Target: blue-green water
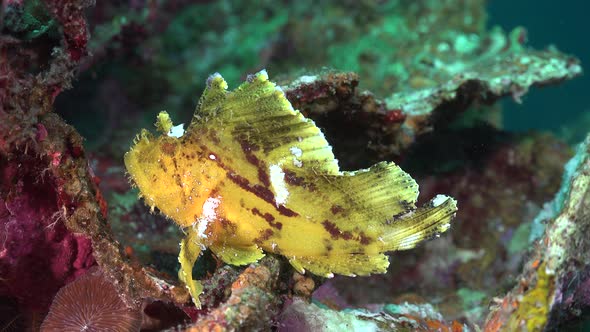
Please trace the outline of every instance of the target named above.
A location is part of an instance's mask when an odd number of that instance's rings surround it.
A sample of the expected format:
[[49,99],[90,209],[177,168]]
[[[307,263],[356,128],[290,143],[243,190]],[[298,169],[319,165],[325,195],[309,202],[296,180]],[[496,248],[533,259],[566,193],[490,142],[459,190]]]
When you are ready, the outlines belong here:
[[[590,2],[577,0],[571,1],[554,1],[548,0],[530,1],[494,0],[489,2],[488,9],[489,19],[488,26],[499,25],[508,30],[518,26],[525,26],[528,32],[528,44],[534,48],[541,49],[553,44],[560,50],[578,57],[587,74],[590,62],[590,45],[587,34],[590,30],[588,18]],[[523,104],[519,105],[509,99],[503,101],[504,110],[505,128],[510,130],[549,129],[556,131],[560,131],[562,127],[574,122],[578,122],[583,114],[590,112],[590,99],[588,95],[590,84],[590,77],[586,74],[573,80],[551,87],[531,90],[523,99]]]

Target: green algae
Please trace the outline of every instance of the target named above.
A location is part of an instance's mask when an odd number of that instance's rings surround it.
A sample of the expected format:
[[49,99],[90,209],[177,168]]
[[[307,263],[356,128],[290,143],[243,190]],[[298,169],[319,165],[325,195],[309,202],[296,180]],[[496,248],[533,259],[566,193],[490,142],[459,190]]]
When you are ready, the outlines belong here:
[[457,292],[457,294],[461,300],[463,311],[465,312],[466,316],[470,317],[470,321],[478,321],[484,313],[484,301],[488,298],[488,294],[482,291],[466,288],[460,288]]
[[48,35],[52,37],[58,37],[58,25],[56,22],[47,11],[42,1],[36,0],[32,1],[24,1],[24,6],[20,7],[8,7],[4,20],[4,25],[13,33],[29,41],[40,37],[44,35]]

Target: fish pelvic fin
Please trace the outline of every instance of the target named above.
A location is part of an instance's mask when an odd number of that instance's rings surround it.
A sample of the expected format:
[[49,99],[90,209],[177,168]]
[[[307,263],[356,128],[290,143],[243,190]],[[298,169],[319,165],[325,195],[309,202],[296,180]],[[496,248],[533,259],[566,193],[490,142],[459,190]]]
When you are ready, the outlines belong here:
[[196,307],[200,309],[201,307],[201,303],[199,297],[203,290],[203,287],[200,281],[193,279],[192,273],[193,267],[201,252],[201,245],[197,233],[190,228],[189,227],[187,236],[181,241],[180,245],[179,262],[181,266],[178,274],[180,281],[184,283],[186,286]]

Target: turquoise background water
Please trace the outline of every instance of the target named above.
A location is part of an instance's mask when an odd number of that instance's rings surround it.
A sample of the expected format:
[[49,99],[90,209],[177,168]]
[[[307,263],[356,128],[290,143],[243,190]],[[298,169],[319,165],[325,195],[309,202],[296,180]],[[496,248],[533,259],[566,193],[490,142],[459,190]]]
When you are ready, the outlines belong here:
[[[519,105],[509,98],[503,99],[505,128],[510,130],[549,129],[557,132],[561,131],[562,127],[583,121],[584,114],[590,113],[590,77],[588,76],[590,60],[590,21],[588,14],[590,7],[590,2],[579,0],[560,1],[546,0],[529,1],[499,0],[491,0],[488,5],[489,21],[489,26],[499,25],[506,30],[519,26],[525,26],[528,32],[528,42],[530,46],[539,49],[544,48],[551,44],[556,45],[558,49],[580,58],[586,74],[582,76],[561,84],[544,88],[533,88],[523,99],[523,104]],[[586,120],[588,125],[590,131],[590,121]]]

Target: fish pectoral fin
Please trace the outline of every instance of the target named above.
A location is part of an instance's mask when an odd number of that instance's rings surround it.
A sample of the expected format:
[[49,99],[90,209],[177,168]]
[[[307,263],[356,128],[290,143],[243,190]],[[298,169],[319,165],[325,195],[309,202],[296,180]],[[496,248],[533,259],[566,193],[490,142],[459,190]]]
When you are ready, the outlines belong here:
[[453,198],[442,195],[438,196],[414,211],[400,217],[399,220],[394,220],[386,232],[382,237],[383,245],[386,251],[401,250],[405,250],[413,248],[419,243],[423,241],[439,235],[447,230],[457,210],[457,203]]
[[200,309],[201,305],[199,297],[203,290],[203,287],[200,281],[192,279],[192,270],[195,263],[201,253],[201,245],[197,234],[190,227],[187,236],[181,241],[180,246],[179,261],[181,266],[178,274],[179,278],[186,286],[196,307]]
[[338,274],[350,276],[364,276],[372,274],[379,274],[386,273],[389,263],[388,257],[382,253],[376,254],[354,253],[344,253],[342,254],[332,254],[328,256],[306,257],[294,257],[289,260],[290,264],[299,272],[302,273],[306,270],[316,275],[327,277],[333,277],[334,274]]
[[263,252],[257,245],[253,245],[245,247],[237,247],[226,244],[214,244],[209,247],[215,254],[219,258],[224,262],[228,264],[237,265],[245,265],[250,264],[256,262],[266,255]]
[[[361,220],[356,220],[355,223],[361,224],[369,220],[382,222],[394,215],[403,213],[415,208],[418,195],[418,185],[412,177],[393,162],[380,162],[366,169],[350,172],[343,172],[338,176],[327,176],[328,186],[322,189],[334,193],[334,197],[340,197],[337,201],[343,209],[355,209],[363,211]],[[347,215],[342,222],[350,223]]]

